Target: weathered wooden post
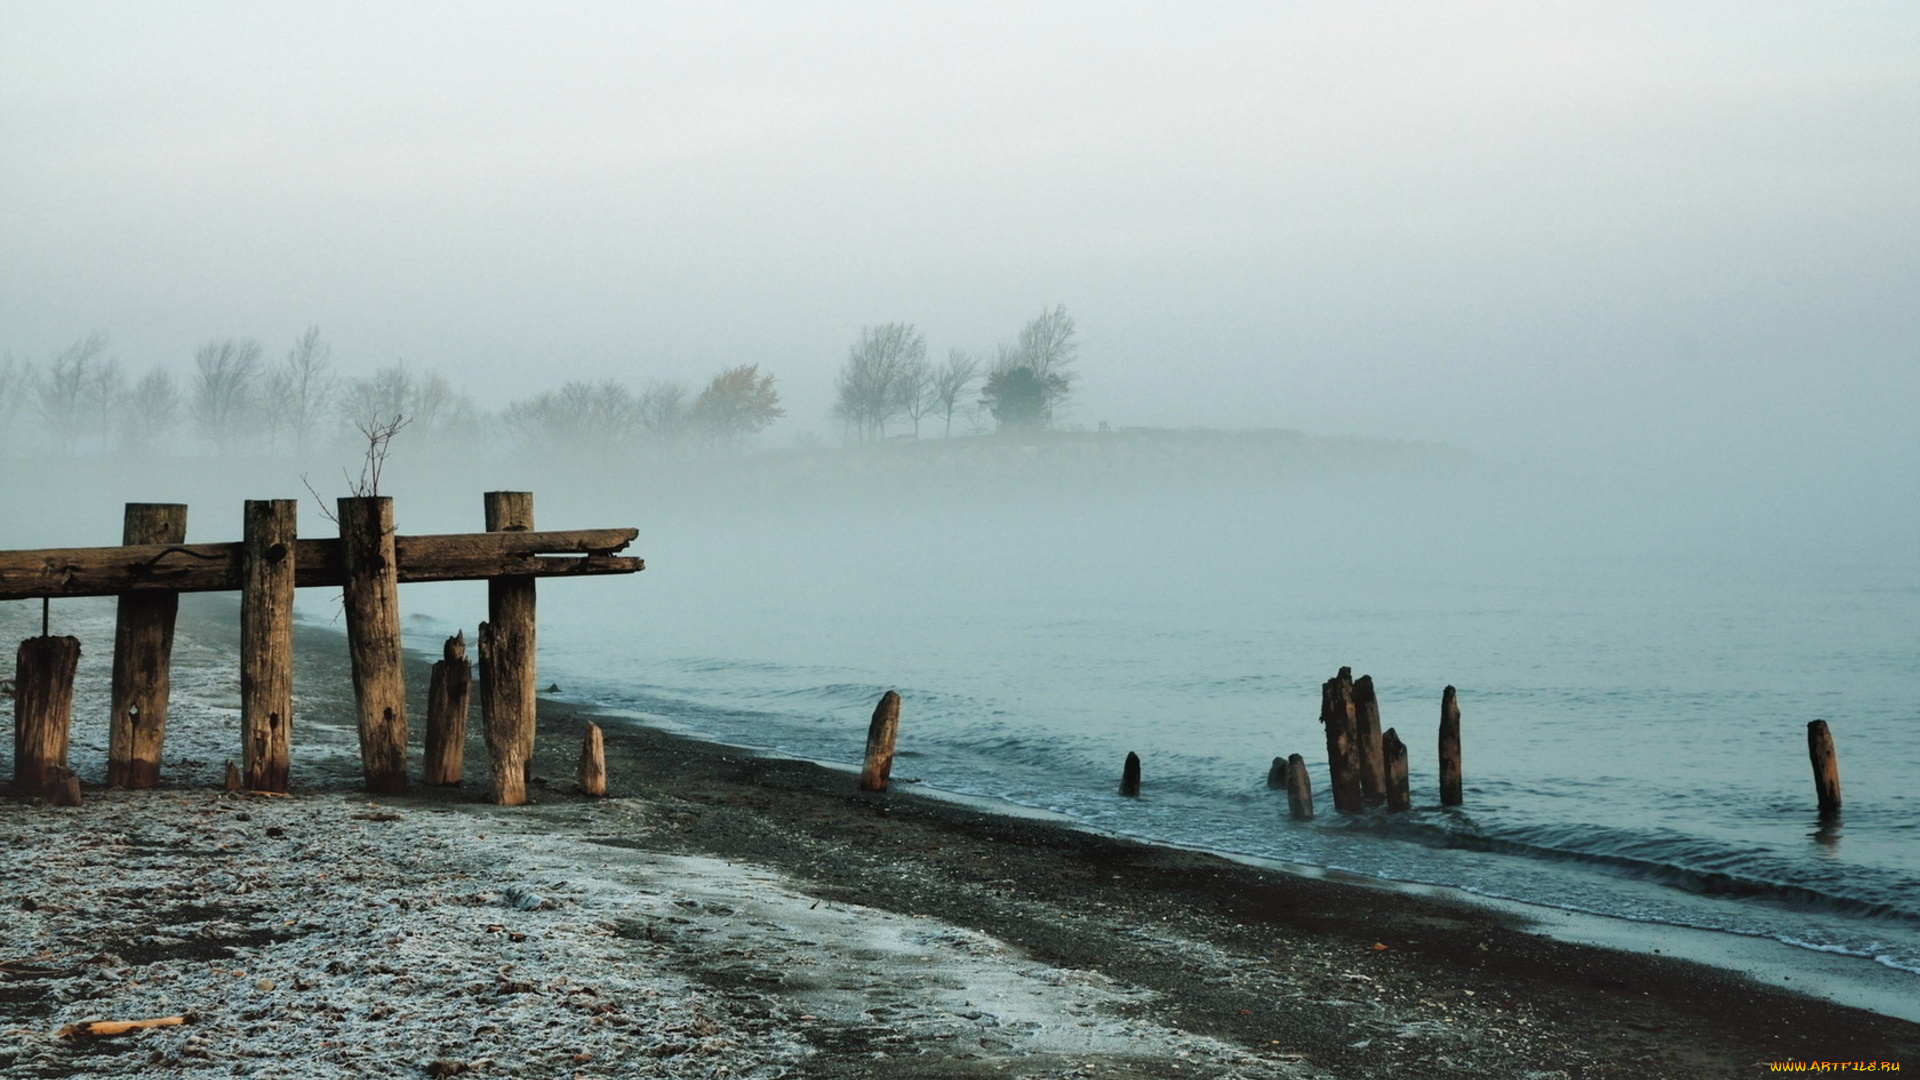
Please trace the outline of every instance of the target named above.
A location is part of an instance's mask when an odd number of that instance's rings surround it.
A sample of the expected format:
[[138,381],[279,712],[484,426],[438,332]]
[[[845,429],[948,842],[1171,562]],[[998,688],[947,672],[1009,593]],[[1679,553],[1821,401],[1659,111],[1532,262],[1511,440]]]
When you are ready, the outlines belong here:
[[516,659],[500,657],[515,641],[496,632],[492,622],[481,622],[478,634],[479,671],[478,679],[484,735],[489,757],[490,798],[499,805],[516,806],[526,804],[529,773],[526,741],[517,725],[508,721],[513,714],[513,706],[500,700],[499,671],[517,666]]
[[82,793],[79,778],[71,769],[63,766],[53,768],[53,780],[45,794],[46,799],[51,805],[65,807],[77,807],[82,805]]
[[430,785],[458,785],[462,780],[470,703],[472,666],[467,655],[463,632],[458,632],[443,645],[443,659],[434,663],[431,670],[424,760],[423,783]]
[[605,796],[607,790],[603,732],[597,724],[588,723],[584,733],[578,768],[578,784],[585,795],[596,798]]
[[241,702],[245,788],[250,790],[284,793],[288,790],[293,693],[292,678],[293,609],[296,578],[297,504],[295,500],[247,500],[243,509],[243,580],[241,602]]
[[1287,758],[1276,756],[1272,760],[1268,774],[1266,786],[1268,790],[1282,790],[1288,786],[1288,770],[1289,766]]
[[77,638],[44,635],[22,640],[17,653],[14,689],[15,707],[14,789],[20,796],[45,796],[51,794],[67,764],[72,703],[80,644]]
[[[119,596],[112,673],[107,781],[110,785],[131,788],[153,787],[158,783],[170,688],[170,659],[179,595],[167,589],[125,593]],[[187,506],[178,504],[127,504],[124,509],[123,545],[184,544],[186,535]]]
[[1443,807],[1463,804],[1460,715],[1455,688],[1449,684],[1443,691],[1439,737],[1440,800]]
[[901,700],[897,692],[890,690],[885,693],[876,706],[871,718],[862,773],[859,782],[859,790],[871,792],[887,792],[897,734]]
[[1810,757],[1817,791],[1818,807],[1821,811],[1836,811],[1842,806],[1840,778],[1833,739],[1827,722],[1822,719],[1809,722],[1807,732]]
[[1123,765],[1123,774],[1119,788],[1119,794],[1124,797],[1135,798],[1139,796],[1141,776],[1141,760],[1136,752],[1128,752]]
[[1292,754],[1287,761],[1287,784],[1290,812],[1292,817],[1303,820],[1311,819],[1314,815],[1311,783],[1305,760],[1302,755]]
[[365,781],[369,790],[380,794],[405,791],[407,722],[399,624],[392,500],[388,497],[366,496],[338,499],[338,519],[345,576],[343,596]]
[[1411,805],[1407,748],[1394,729],[1390,728],[1383,735],[1383,749],[1386,771],[1386,797],[1387,809],[1391,812],[1401,812],[1410,809]]
[[[522,745],[518,754],[524,773],[522,786],[531,776],[536,730],[536,591],[533,577],[512,575],[491,577],[488,584],[489,612],[487,623],[493,636],[492,647],[481,649],[482,681],[491,690],[482,692],[482,712],[491,755],[496,739],[518,738]],[[485,529],[490,532],[521,532],[534,530],[533,497],[529,492],[492,491],[484,494]],[[496,738],[494,726],[502,725],[503,733]],[[496,786],[496,800],[504,805],[518,805],[500,800]]]
[[1360,778],[1357,724],[1353,698],[1350,668],[1341,667],[1339,675],[1323,684],[1323,705],[1321,721],[1325,725],[1334,805],[1337,812],[1356,813],[1361,811],[1363,798]]
[[1367,804],[1376,805],[1386,800],[1388,784],[1379,706],[1370,674],[1353,681],[1353,694],[1363,799]]

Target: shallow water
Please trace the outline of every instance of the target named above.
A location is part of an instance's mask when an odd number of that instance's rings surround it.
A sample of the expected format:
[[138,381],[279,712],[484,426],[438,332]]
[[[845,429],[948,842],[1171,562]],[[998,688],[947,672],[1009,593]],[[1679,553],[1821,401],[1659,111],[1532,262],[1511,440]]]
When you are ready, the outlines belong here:
[[[1607,534],[1490,499],[1467,510],[1404,492],[1344,505],[1282,489],[1153,500],[1037,500],[1010,506],[678,516],[642,530],[642,578],[554,583],[541,589],[541,673],[568,693],[682,729],[815,759],[857,763],[872,702],[889,687],[906,699],[896,777],[1046,810],[1125,834],[1648,921],[1726,930],[1861,957],[1920,977],[1920,662],[1920,567],[1896,547],[1772,544],[1683,530]],[[1318,686],[1344,664],[1375,678],[1384,721],[1410,744],[1416,809],[1408,814],[1330,814]],[[1441,688],[1456,685],[1464,717],[1466,806],[1439,808],[1434,750]],[[1837,820],[1815,813],[1804,725],[1818,717],[1834,725],[1848,801]],[[436,587],[409,600],[410,632],[424,645],[485,605],[471,587]],[[1296,824],[1264,781],[1272,757],[1296,752],[1313,766],[1319,819]],[[1132,750],[1146,762],[1142,799],[1115,797],[1121,759]]]

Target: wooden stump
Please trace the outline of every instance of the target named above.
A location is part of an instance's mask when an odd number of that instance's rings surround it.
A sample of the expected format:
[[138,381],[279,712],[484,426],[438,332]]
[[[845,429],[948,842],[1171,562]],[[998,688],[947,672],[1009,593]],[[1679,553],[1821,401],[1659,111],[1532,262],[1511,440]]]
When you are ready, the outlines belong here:
[[1313,799],[1310,778],[1303,755],[1292,754],[1287,761],[1287,783],[1290,813],[1295,819],[1308,820],[1314,816]]
[[1463,803],[1460,715],[1454,686],[1448,685],[1443,691],[1439,737],[1440,801],[1443,806],[1455,806]]
[[293,500],[248,500],[244,506],[243,583],[241,602],[241,711],[245,787],[250,790],[286,793],[288,786],[292,706],[292,653],[297,534],[297,502]]
[[351,497],[338,499],[338,517],[345,574],[343,600],[357,710],[364,779],[369,791],[398,794],[406,789],[406,705],[399,627],[392,499],[385,497]]
[[859,783],[859,790],[871,792],[884,792],[888,790],[890,771],[895,749],[901,700],[897,692],[889,690],[882,697],[874,710],[870,723],[863,768]]
[[1276,756],[1272,760],[1267,778],[1267,790],[1282,790],[1288,787],[1289,766],[1288,759]]
[[607,788],[603,731],[596,724],[588,723],[584,733],[578,768],[578,781],[580,788],[585,795],[596,798],[605,796]]
[[241,769],[232,759],[226,759],[224,773],[224,790],[229,793],[236,793],[244,790],[244,781]]
[[15,706],[14,792],[22,796],[48,796],[67,765],[72,701],[80,644],[76,637],[39,636],[23,640],[18,648],[14,686]]
[[1819,809],[1823,811],[1836,811],[1842,806],[1840,778],[1833,739],[1827,722],[1822,719],[1809,722],[1807,732],[1810,757],[1815,781]]
[[1119,794],[1124,797],[1134,798],[1140,796],[1141,762],[1137,753],[1129,752],[1124,761],[1122,778],[1120,783]]
[[[502,576],[488,579],[489,621],[495,635],[494,668],[491,675],[492,695],[483,697],[483,722],[491,728],[496,723],[505,725],[524,743],[519,755],[529,780],[535,749],[537,704],[536,659],[535,578],[523,576]],[[534,530],[533,497],[529,492],[496,491],[484,493],[485,529],[490,532],[521,532]],[[483,669],[488,661],[483,653]]]
[[[109,785],[145,789],[158,783],[170,688],[170,659],[179,595],[168,590],[123,594],[119,596],[113,661],[107,778]],[[124,510],[123,545],[183,544],[186,536],[187,506],[178,504],[127,504]]]
[[1362,792],[1364,801],[1371,806],[1387,800],[1388,780],[1379,706],[1370,675],[1364,675],[1352,683]]
[[78,776],[66,767],[56,767],[51,785],[46,793],[47,800],[51,805],[63,807],[77,807],[82,805],[82,792]]
[[458,785],[462,780],[470,703],[472,667],[467,655],[463,632],[458,632],[443,645],[443,658],[432,666],[428,705],[423,784],[443,786]]
[[503,666],[499,656],[502,646],[491,623],[483,622],[479,627],[478,646],[480,664],[479,683],[484,734],[489,756],[490,796],[495,803],[505,806],[524,805],[527,801],[528,763],[525,756],[526,742],[517,725],[497,721],[498,717],[509,715],[510,709],[498,703],[496,674]]
[[1382,737],[1386,771],[1386,797],[1387,809],[1391,812],[1407,811],[1411,806],[1407,748],[1394,729],[1389,728]]
[[1321,720],[1326,732],[1333,798],[1336,811],[1342,813],[1356,813],[1362,810],[1363,795],[1360,778],[1357,720],[1353,699],[1353,686],[1349,668],[1342,667],[1339,675],[1323,684],[1323,704]]

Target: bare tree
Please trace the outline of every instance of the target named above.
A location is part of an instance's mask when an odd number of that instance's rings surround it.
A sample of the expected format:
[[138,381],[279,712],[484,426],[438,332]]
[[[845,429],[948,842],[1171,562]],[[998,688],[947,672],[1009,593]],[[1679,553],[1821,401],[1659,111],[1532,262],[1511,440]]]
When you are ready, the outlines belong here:
[[377,370],[370,377],[347,379],[337,399],[338,411],[348,423],[363,433],[384,423],[391,417],[402,416],[424,436],[444,436],[473,423],[474,410],[470,399],[455,390],[451,382],[442,374],[430,370],[418,377],[408,370],[404,360]]
[[289,438],[297,455],[305,456],[320,425],[330,409],[338,380],[333,371],[330,344],[322,339],[317,326],[310,326],[295,341],[285,359],[268,373],[263,413],[269,430],[270,445],[276,448],[282,435]]
[[131,389],[123,398],[119,423],[119,441],[123,451],[134,455],[150,453],[157,449],[165,439],[179,410],[182,397],[170,371],[157,365],[134,383]]
[[5,451],[14,431],[14,424],[28,398],[28,393],[35,383],[35,372],[32,363],[19,361],[10,353],[0,358],[0,453]]
[[107,346],[107,337],[102,333],[97,332],[78,340],[54,357],[35,383],[35,404],[42,420],[61,453],[72,454],[82,428],[90,417],[88,394],[98,361]]
[[911,324],[892,323],[864,328],[835,379],[836,399],[832,414],[853,429],[860,438],[884,437],[886,423],[908,411],[909,401],[918,397],[924,384],[926,343],[924,337]]
[[682,382],[671,380],[655,380],[642,389],[635,401],[636,421],[641,431],[654,445],[662,457],[672,458],[690,424],[687,386]]
[[1063,306],[1057,305],[1025,323],[1015,342],[1002,344],[982,388],[982,404],[989,409],[1002,429],[1042,429],[1051,423],[1056,410],[1070,393],[1075,374],[1071,368],[1077,356],[1076,325]]
[[114,425],[119,418],[121,406],[128,392],[125,373],[118,359],[110,357],[95,365],[83,387],[83,396],[91,422],[96,424],[103,454],[109,446]]
[[957,348],[949,350],[947,359],[934,373],[927,397],[931,403],[931,413],[942,416],[944,421],[944,435],[950,437],[953,417],[968,388],[978,375],[980,359]]
[[625,385],[612,379],[591,383],[573,380],[560,388],[509,406],[502,415],[502,423],[526,443],[544,450],[575,450],[604,454],[631,442],[640,429],[639,401]]
[[195,370],[191,391],[191,413],[196,426],[214,445],[217,452],[225,453],[245,438],[252,423],[261,374],[262,347],[257,340],[231,338],[208,343],[195,354]]

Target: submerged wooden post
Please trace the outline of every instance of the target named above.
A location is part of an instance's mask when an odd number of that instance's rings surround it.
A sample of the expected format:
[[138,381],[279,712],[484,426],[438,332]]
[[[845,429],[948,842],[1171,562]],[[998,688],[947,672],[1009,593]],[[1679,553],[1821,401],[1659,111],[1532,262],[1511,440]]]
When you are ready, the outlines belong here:
[[[520,760],[529,780],[535,751],[536,715],[536,597],[534,578],[515,575],[489,578],[488,588],[489,606],[488,622],[494,636],[494,649],[482,652],[483,680],[487,680],[492,692],[482,696],[482,710],[491,748],[494,741],[493,727],[498,724],[521,741]],[[485,529],[489,532],[520,532],[533,530],[533,495],[528,492],[492,491],[484,494]]]
[[369,496],[338,499],[338,519],[345,572],[343,600],[357,710],[364,779],[370,792],[395,793],[406,790],[406,705],[400,641],[392,501],[389,497]]
[[61,771],[67,768],[71,711],[80,644],[77,638],[42,635],[21,641],[17,654],[14,688],[15,706],[14,789],[18,796],[43,796],[51,794]]
[[293,701],[292,651],[297,535],[297,502],[293,500],[249,500],[244,504],[243,551],[243,583],[241,601],[241,713],[245,788],[250,790],[284,793],[288,790],[290,739]]
[[1334,804],[1337,812],[1356,813],[1361,811],[1363,798],[1360,777],[1357,723],[1350,668],[1341,667],[1339,675],[1323,684],[1323,704],[1321,720],[1325,727]]
[[497,719],[511,715],[511,709],[498,701],[499,683],[497,672],[515,662],[510,658],[503,664],[500,654],[506,647],[490,622],[481,622],[478,633],[479,685],[485,742],[488,750],[490,797],[497,805],[516,806],[527,803],[528,763],[526,757],[526,742],[517,726]]
[[607,789],[603,732],[597,724],[588,723],[584,733],[578,768],[578,784],[585,795],[596,798],[605,796]]
[[1411,806],[1407,748],[1394,729],[1389,728],[1382,737],[1386,772],[1386,797],[1387,809],[1391,812],[1407,811]]
[[1362,792],[1364,801],[1372,806],[1388,799],[1387,767],[1381,728],[1380,711],[1371,676],[1363,675],[1352,683]]
[[423,783],[430,785],[458,785],[462,780],[470,703],[472,664],[468,661],[463,631],[447,639],[443,647],[443,659],[434,663],[431,670],[424,758]]
[[1129,752],[1124,761],[1122,777],[1119,788],[1119,794],[1124,797],[1138,797],[1140,792],[1141,770],[1141,762],[1137,753]]
[[[158,784],[170,687],[170,657],[178,605],[177,592],[157,590],[125,594],[119,596],[112,672],[107,783],[115,787],[146,788]],[[187,506],[179,504],[127,504],[124,509],[123,545],[183,545],[186,537]]]
[[871,792],[887,792],[897,734],[901,700],[897,692],[890,690],[885,693],[876,706],[871,718],[863,768],[859,783],[859,790]]
[[1809,750],[1816,787],[1819,809],[1823,811],[1837,810],[1842,806],[1840,778],[1833,739],[1827,722],[1822,719],[1809,722],[1807,731]]
[[1460,715],[1455,688],[1449,684],[1443,691],[1439,737],[1440,799],[1442,806],[1455,806],[1463,803]]
[[1290,812],[1293,818],[1304,820],[1311,819],[1314,815],[1311,783],[1305,760],[1302,755],[1292,754],[1287,761],[1287,786]]
[[1283,790],[1289,785],[1288,772],[1289,764],[1287,758],[1276,756],[1272,760],[1267,777],[1267,790]]

